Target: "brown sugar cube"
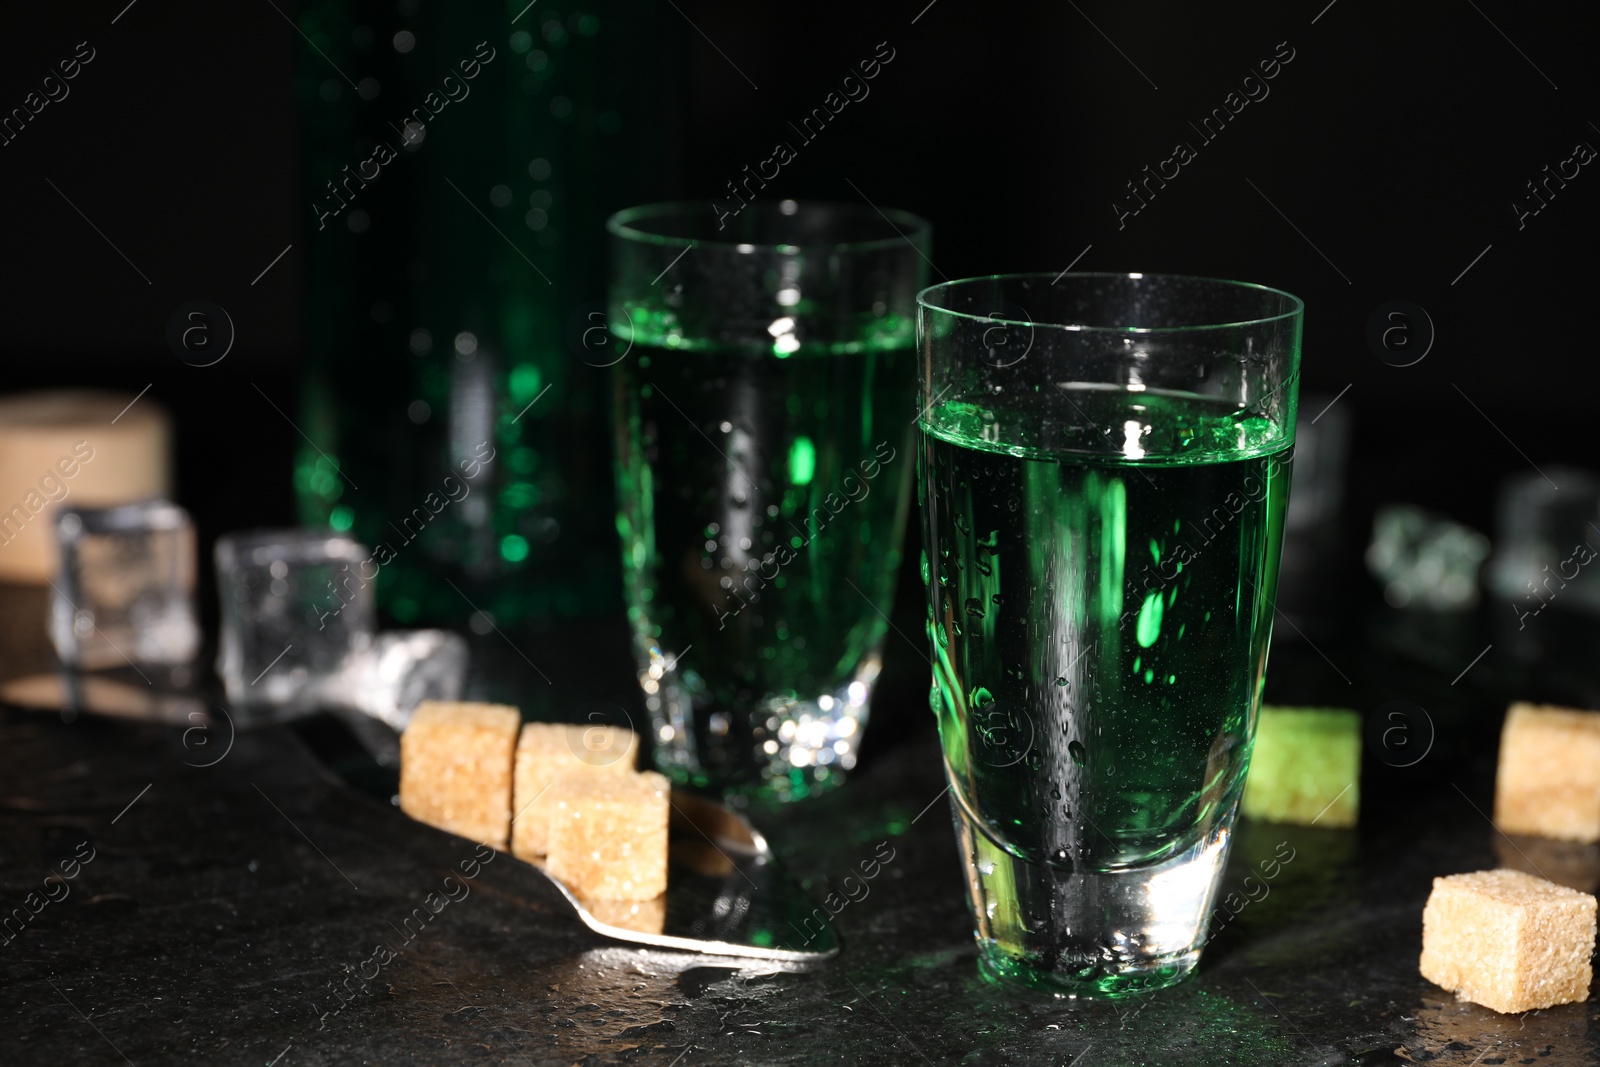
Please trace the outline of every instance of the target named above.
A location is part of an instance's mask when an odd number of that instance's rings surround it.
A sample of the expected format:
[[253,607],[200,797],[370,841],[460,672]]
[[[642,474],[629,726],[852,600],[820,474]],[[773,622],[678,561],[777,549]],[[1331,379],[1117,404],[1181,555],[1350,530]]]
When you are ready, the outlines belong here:
[[1600,712],[1517,703],[1510,706],[1503,726],[1496,781],[1495,823],[1502,831],[1591,843],[1600,842]]
[[1507,1014],[1586,1000],[1592,976],[1590,960],[1596,937],[1596,897],[1521,872],[1501,869],[1436,878],[1423,914],[1423,945],[1419,967],[1424,977],[1470,1001]]
[[601,900],[648,900],[665,892],[667,879],[669,785],[664,776],[654,772],[626,775],[601,775],[569,772],[557,778],[550,790],[553,802],[549,834],[548,872],[583,898]]
[[596,920],[607,925],[642,934],[659,935],[663,932],[665,921],[665,894],[645,901],[605,900],[584,900],[585,907]]
[[520,718],[519,709],[503,705],[425,701],[418,706],[401,738],[400,807],[408,816],[433,826],[503,850],[507,847],[511,816],[512,763]]
[[515,760],[511,849],[516,856],[531,860],[548,852],[548,832],[552,808],[549,787],[564,772],[583,772],[608,775],[628,775],[634,772],[639,737],[627,728],[529,722],[522,727]]

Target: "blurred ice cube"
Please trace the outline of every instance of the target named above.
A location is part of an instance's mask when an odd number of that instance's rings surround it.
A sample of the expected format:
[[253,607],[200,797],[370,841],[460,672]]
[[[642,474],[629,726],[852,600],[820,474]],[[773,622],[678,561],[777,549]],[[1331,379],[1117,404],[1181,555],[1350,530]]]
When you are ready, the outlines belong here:
[[59,576],[54,580],[49,633],[63,664],[86,669],[142,664],[182,664],[195,658],[200,640],[194,602],[196,546],[194,529],[185,510],[169,502],[157,500],[102,509],[65,507],[56,512],[55,525],[61,560]]
[[1366,552],[1366,566],[1383,587],[1385,599],[1392,607],[1437,610],[1458,610],[1472,607],[1478,600],[1477,573],[1489,553],[1489,538],[1444,516],[1409,505],[1387,505],[1379,508],[1375,516],[1372,540]]
[[1486,576],[1492,592],[1519,605],[1519,611],[1531,610],[1536,614],[1546,604],[1559,598],[1562,608],[1600,614],[1600,566],[1591,566],[1600,545],[1600,481],[1587,471],[1551,466],[1543,473],[1532,472],[1510,476],[1501,483],[1497,501],[1495,554]]
[[346,656],[369,645],[374,632],[374,582],[378,567],[366,548],[352,539],[323,530],[291,529],[245,532],[220,538],[215,549],[221,617],[221,632],[217,668],[231,703],[310,707],[318,698],[317,690],[342,670]]
[[443,630],[418,630],[379,633],[368,646],[351,651],[340,671],[321,687],[319,694],[327,705],[359,711],[384,722],[397,733],[403,731],[417,705],[424,700],[458,700],[465,682],[469,653],[465,638]]
[[1336,525],[1343,500],[1343,492],[1350,433],[1349,406],[1335,404],[1339,398],[1302,393],[1299,402],[1290,498],[1286,519],[1286,529],[1294,533],[1328,529]]

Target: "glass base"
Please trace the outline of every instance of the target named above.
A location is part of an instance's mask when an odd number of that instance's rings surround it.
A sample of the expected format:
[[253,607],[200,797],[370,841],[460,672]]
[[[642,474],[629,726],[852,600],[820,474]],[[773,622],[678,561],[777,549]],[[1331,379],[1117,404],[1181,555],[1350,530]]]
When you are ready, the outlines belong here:
[[655,767],[675,782],[717,792],[737,802],[741,797],[785,802],[818,795],[842,784],[846,773],[854,767],[875,681],[881,670],[881,658],[873,653],[835,691],[808,698],[785,692],[756,697],[746,711],[718,708],[692,671],[677,672],[674,662],[662,657],[649,663],[640,676],[651,712]]
[[1231,845],[1231,815],[1190,847],[1153,864],[1107,870],[1082,869],[1021,859],[995,842],[964,809],[958,797],[954,806],[957,835],[967,863],[968,889],[982,973],[993,982],[1020,984],[1065,995],[1110,998],[1129,996],[1174,985],[1191,973],[1198,961],[1216,889]]
[[1198,963],[1201,952],[1197,949],[1154,966],[1132,969],[1127,966],[1091,977],[1064,976],[1054,971],[1039,968],[1009,955],[999,945],[984,942],[980,937],[978,958],[980,974],[987,980],[998,985],[1023,985],[1062,996],[1116,998],[1134,996],[1173,986],[1186,979]]

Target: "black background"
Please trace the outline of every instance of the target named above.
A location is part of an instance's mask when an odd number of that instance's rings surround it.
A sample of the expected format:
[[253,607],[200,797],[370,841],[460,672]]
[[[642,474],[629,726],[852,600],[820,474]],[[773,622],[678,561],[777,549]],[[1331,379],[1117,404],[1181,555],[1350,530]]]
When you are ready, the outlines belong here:
[[[1427,708],[1428,761],[1398,767],[1369,743],[1363,836],[1325,834],[1320,848],[1208,955],[1202,980],[1155,1004],[1137,1024],[1006,999],[976,982],[948,832],[930,815],[907,842],[904,873],[840,923],[855,946],[840,979],[771,987],[794,1021],[760,1051],[791,1063],[834,1054],[899,1056],[898,1030],[936,1056],[973,1052],[995,1063],[1078,1061],[1080,1032],[1099,1026],[1088,1064],[1120,1047],[1170,1040],[1232,1056],[1246,1039],[1209,1028],[1221,989],[1238,998],[1273,996],[1238,1029],[1288,1027],[1325,1064],[1336,1035],[1352,1053],[1410,1042],[1459,1050],[1500,1031],[1415,976],[1417,916],[1433,875],[1495,862],[1487,811],[1493,737],[1508,696],[1595,704],[1593,630],[1546,620],[1522,639],[1564,643],[1577,677],[1518,668],[1509,610],[1484,632],[1467,617],[1369,627],[1369,644],[1407,657],[1403,665],[1350,651],[1361,623],[1327,635],[1310,615],[1377,590],[1336,576],[1360,573],[1359,548],[1376,503],[1414,501],[1487,529],[1499,478],[1561,463],[1593,467],[1594,246],[1600,163],[1590,164],[1520,231],[1511,202],[1582,140],[1600,147],[1591,19],[1578,4],[1513,5],[1505,0],[1132,5],[1093,0],[1019,6],[952,0],[782,5],[672,0],[660,12],[688,83],[668,157],[631,159],[660,199],[717,196],[885,41],[896,58],[774,181],[765,195],[852,200],[911,209],[934,222],[936,277],[1066,268],[1193,273],[1261,281],[1306,299],[1303,410],[1338,399],[1355,424],[1344,538],[1312,603],[1275,634],[1271,700],[1358,706],[1386,727],[1386,701],[1403,697]],[[289,474],[297,431],[260,394],[296,414],[306,253],[291,78],[299,49],[290,0],[95,0],[7,6],[0,15],[0,115],[86,39],[97,57],[0,155],[1,390],[91,383],[149,392],[175,414],[179,497],[204,532],[294,521]],[[18,1010],[75,1043],[77,1023],[41,984],[46,974],[96,976],[81,1002],[96,1019],[117,994],[142,1006],[106,1028],[140,1062],[203,1029],[267,1062],[295,1027],[237,946],[238,900],[285,973],[331,977],[334,959],[354,958],[352,907],[390,915],[400,903],[353,903],[312,852],[261,889],[239,872],[267,826],[301,846],[243,784],[257,766],[312,838],[354,851],[348,802],[307,788],[270,733],[247,739],[216,785],[192,786],[165,751],[122,735],[69,735],[82,775],[62,775],[67,733],[19,746],[18,797],[51,794],[61,811],[116,810],[150,775],[167,774],[144,802],[161,845],[147,881],[100,860],[114,907],[145,894],[150,918],[121,928],[62,923],[77,939],[36,940],[38,984],[18,968]],[[923,661],[912,654],[922,589],[908,572],[859,784],[788,814],[783,847],[807,878],[837,872],[842,842],[867,840],[882,820],[924,814],[938,787]],[[289,1062],[332,1062],[360,1041],[394,1043],[455,1011],[434,975],[514,976],[491,1018],[566,1018],[598,979],[546,962],[572,950],[566,924],[548,939],[504,936],[521,918],[484,910],[476,940],[446,943],[424,980],[349,1036],[298,1045]],[[1296,57],[1155,200],[1121,229],[1111,204],[1147,164],[1153,166],[1283,41]],[[636,700],[618,603],[607,619],[569,630],[565,655],[534,653],[572,697]],[[693,1002],[665,1043],[698,1042],[716,1051],[683,1062],[750,1062],[748,1039],[729,1023],[750,1003],[659,983],[647,996]],[[164,330],[173,308],[197,298],[225,306],[239,331],[234,351],[215,367],[188,367],[168,350]],[[1438,337],[1420,364],[1390,367],[1366,341],[1373,310],[1399,298],[1426,308]],[[407,827],[366,851],[379,886],[423,884]],[[1540,1046],[1591,1025],[1577,1006],[1504,1024]],[[894,987],[892,1035],[865,1009],[845,1018],[835,1006]],[[570,17],[574,2],[614,19],[614,8],[581,0],[539,0],[530,18]],[[204,865],[231,865],[233,881],[204,881]],[[11,868],[49,860],[39,845]],[[537,892],[515,880],[505,902]]]
[[[1340,393],[1355,420],[1354,510],[1410,499],[1487,528],[1495,479],[1533,464],[1587,463],[1595,345],[1588,335],[1598,178],[1588,166],[1520,230],[1511,205],[1527,181],[1599,138],[1589,20],[1577,5],[1333,3],[995,6],[963,1],[787,6],[681,1],[681,37],[664,37],[689,82],[672,160],[621,160],[646,172],[660,198],[715,196],[777,141],[883,41],[895,50],[863,101],[849,105],[763,195],[862,200],[919,211],[935,223],[935,276],[1062,268],[1186,272],[1262,281],[1305,297],[1304,408]],[[4,389],[56,384],[145,386],[178,416],[179,498],[213,528],[291,521],[291,427],[250,384],[294,414],[301,343],[302,227],[290,78],[298,45],[288,3],[98,0],[83,4],[9,5],[0,20],[0,108],[8,111],[83,40],[97,51],[63,101],[49,105],[0,155],[0,201],[6,205],[3,273]],[[227,307],[239,332],[233,354],[215,368],[189,368],[167,351],[163,330],[174,307],[200,297]],[[1370,314],[1389,299],[1413,300],[1430,314],[1438,337],[1422,363],[1399,369],[1378,360],[1365,339]],[[1212,144],[1202,145],[1190,129],[1285,41],[1296,57]],[[1200,156],[1121,229],[1111,202],[1184,139]],[[532,18],[568,17],[562,0],[541,0]],[[291,241],[294,248],[257,285],[250,282]]]

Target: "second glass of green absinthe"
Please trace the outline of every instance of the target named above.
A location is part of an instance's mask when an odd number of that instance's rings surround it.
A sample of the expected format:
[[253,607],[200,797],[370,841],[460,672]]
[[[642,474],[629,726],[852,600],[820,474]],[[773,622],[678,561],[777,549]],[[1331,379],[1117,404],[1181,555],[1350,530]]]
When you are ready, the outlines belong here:
[[631,625],[660,767],[685,782],[725,790],[757,790],[794,798],[826,785],[852,766],[880,659],[910,496],[914,366],[908,329],[899,329],[890,343],[794,349],[780,353],[636,342],[615,378],[619,507]]
[[[1059,399],[1040,397],[936,405],[922,421],[920,491],[929,498],[923,572],[930,592],[929,635],[935,658],[933,694],[962,834],[988,896],[986,936],[1014,948],[985,962],[990,971],[1093,974],[1110,954],[1159,953],[1159,933],[1145,946],[1030,944],[1027,929],[1006,927],[1070,884],[1083,899],[1056,907],[1134,907],[1115,886],[1150,883],[1092,875],[1147,871],[1194,856],[1213,867],[1225,859],[1227,830],[1242,787],[1266,658],[1292,451],[1279,426],[1232,404],[1191,395],[1073,385],[1063,390],[1083,420],[1063,423]],[[1209,908],[1209,872],[1198,872],[1189,882],[1206,888],[1189,910]]]

